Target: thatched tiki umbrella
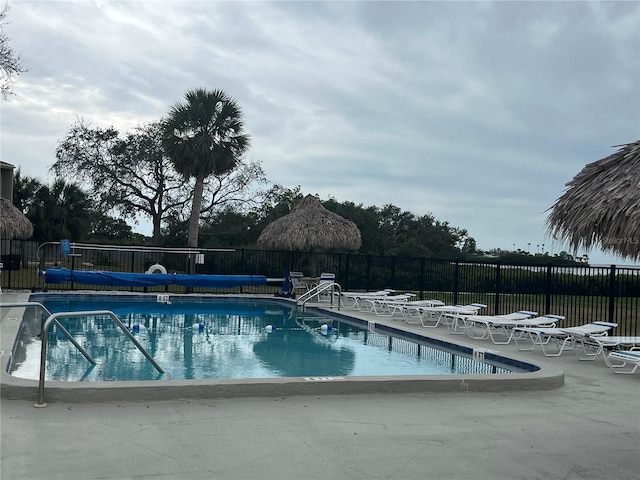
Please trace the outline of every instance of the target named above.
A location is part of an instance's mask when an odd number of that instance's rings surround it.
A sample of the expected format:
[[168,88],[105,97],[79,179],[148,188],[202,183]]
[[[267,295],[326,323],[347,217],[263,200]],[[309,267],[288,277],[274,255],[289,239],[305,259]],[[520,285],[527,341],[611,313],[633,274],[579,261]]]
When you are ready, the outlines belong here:
[[0,238],[11,239],[25,239],[31,237],[33,234],[33,225],[10,201],[0,196]]
[[[361,234],[355,223],[336,214],[324,208],[319,200],[314,195],[308,195],[294,207],[290,213],[270,223],[263,231],[258,239],[258,244],[264,248],[293,251],[340,248],[355,250],[361,247]],[[283,286],[283,292],[289,291],[288,270],[285,274],[285,282]]]
[[566,191],[554,204],[547,219],[547,228],[554,237],[566,239],[574,250],[580,248],[590,249],[599,244],[603,250],[619,256],[635,260],[640,259],[640,141],[623,146],[615,153],[595,162],[586,165],[567,185]]
[[356,250],[361,246],[361,234],[355,223],[336,214],[324,208],[319,200],[314,195],[308,195],[297,204],[290,213],[274,221],[265,228],[258,239],[258,244],[264,248],[288,250],[306,250],[340,248]]

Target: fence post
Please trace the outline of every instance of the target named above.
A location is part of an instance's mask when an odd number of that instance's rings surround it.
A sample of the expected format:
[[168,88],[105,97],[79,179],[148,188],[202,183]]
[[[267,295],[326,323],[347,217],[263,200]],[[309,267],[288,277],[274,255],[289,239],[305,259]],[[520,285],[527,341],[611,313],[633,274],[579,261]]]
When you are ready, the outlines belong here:
[[[75,269],[75,256],[71,256],[71,271],[73,272]],[[73,273],[71,277],[70,286],[71,290],[75,290],[73,278]]]
[[547,266],[546,280],[545,285],[545,314],[551,313],[551,293],[552,287],[551,289],[552,277],[552,265],[550,262]]
[[350,262],[350,252],[346,252],[345,257],[344,276],[344,280],[345,290],[349,290]]
[[458,300],[459,280],[459,261],[457,258],[455,261],[454,273],[453,294],[453,304],[456,305],[458,304]]
[[609,289],[608,322],[614,322],[615,309],[616,287],[616,265],[612,264],[610,267]]
[[391,265],[391,282],[392,288],[396,288],[396,268],[397,266],[396,261],[397,257],[392,255],[391,260],[392,264]]
[[501,261],[497,259],[496,266],[496,291],[494,307],[494,314],[499,314],[500,302],[500,298],[501,276]]
[[426,281],[425,277],[426,273],[426,259],[425,257],[421,257],[420,270],[420,276],[418,284],[419,288],[419,292],[420,296],[419,297],[421,300],[424,299],[424,292],[426,288]]
[[[243,272],[245,272],[248,274],[252,273],[248,270],[246,263],[245,253],[245,249],[243,248],[242,247],[240,254],[242,268]],[[240,294],[244,293],[244,286],[240,286]]]
[[[13,266],[11,265],[4,265],[2,269],[7,271],[8,281],[7,289],[11,289],[12,287],[12,276]],[[11,259],[13,254],[13,246],[14,242],[11,238],[9,241],[9,259]]]

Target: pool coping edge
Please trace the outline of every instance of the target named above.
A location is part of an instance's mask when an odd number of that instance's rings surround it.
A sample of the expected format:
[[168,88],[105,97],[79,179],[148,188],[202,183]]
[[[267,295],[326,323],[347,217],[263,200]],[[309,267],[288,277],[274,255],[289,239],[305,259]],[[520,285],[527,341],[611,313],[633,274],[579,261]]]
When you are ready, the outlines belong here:
[[[504,374],[480,374],[400,376],[318,377],[301,377],[254,379],[223,379],[171,381],[159,380],[95,383],[68,383],[56,381],[47,381],[45,387],[45,398],[47,402],[82,403],[167,400],[259,397],[282,397],[312,395],[334,395],[388,393],[450,393],[497,392],[556,389],[564,386],[564,372],[556,367],[539,366],[538,371]],[[0,348],[0,396],[5,399],[36,400],[38,393],[38,381],[15,377],[6,372],[13,350],[20,324],[16,317],[5,317],[0,325],[2,341]],[[362,321],[343,312],[342,315]]]

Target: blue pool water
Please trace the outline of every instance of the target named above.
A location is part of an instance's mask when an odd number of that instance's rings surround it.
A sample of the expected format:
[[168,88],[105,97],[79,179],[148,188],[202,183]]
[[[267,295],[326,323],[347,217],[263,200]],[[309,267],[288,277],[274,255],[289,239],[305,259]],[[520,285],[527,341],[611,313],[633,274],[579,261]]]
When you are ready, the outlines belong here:
[[[109,309],[116,314],[166,373],[159,373],[110,318],[97,316],[61,319],[64,326],[98,363],[93,367],[64,336],[53,327],[49,330],[46,379],[66,381],[102,381],[170,379],[221,379],[244,378],[381,376],[451,374],[512,373],[516,368],[476,361],[464,355],[376,331],[369,331],[344,318],[307,311],[302,316],[290,303],[279,300],[257,299],[250,300],[171,296],[171,303],[158,302],[155,296],[53,295],[33,295],[31,300],[43,303],[52,313]],[[40,342],[33,336],[42,318],[36,315],[21,331],[10,374],[25,378],[38,378]]]

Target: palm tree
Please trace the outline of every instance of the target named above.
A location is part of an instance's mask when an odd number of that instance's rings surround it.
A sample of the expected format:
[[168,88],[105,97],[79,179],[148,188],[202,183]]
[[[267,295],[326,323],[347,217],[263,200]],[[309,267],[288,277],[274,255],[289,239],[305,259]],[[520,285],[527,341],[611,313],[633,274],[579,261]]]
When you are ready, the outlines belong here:
[[70,239],[81,241],[87,238],[91,229],[92,214],[91,203],[87,194],[77,184],[67,183],[63,178],[57,178],[51,187],[43,186],[36,192],[33,204],[28,209],[27,216],[35,226],[34,231],[34,238],[40,241],[52,241],[58,239]]
[[[177,171],[183,175],[185,179],[195,178],[193,200],[188,229],[188,246],[196,249],[198,245],[199,221],[201,211],[204,183],[208,176],[227,173],[235,168],[240,158],[249,147],[250,137],[243,132],[242,112],[237,103],[222,90],[208,91],[204,89],[195,89],[185,92],[185,103],[176,103],[171,109],[167,118],[163,123],[163,134],[162,145],[167,155],[172,161]],[[196,266],[192,255],[191,274]]]

